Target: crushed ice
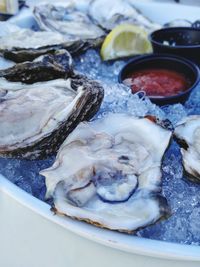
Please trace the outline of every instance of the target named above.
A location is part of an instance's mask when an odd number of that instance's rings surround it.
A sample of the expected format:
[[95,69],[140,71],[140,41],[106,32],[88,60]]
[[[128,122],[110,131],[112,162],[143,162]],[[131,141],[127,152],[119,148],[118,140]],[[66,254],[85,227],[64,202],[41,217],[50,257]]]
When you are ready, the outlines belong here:
[[[154,239],[189,244],[200,245],[200,185],[188,181],[185,177],[181,163],[181,156],[179,147],[175,141],[173,141],[164,157],[162,166],[163,176],[163,192],[167,199],[172,210],[172,215],[169,219],[165,220],[139,231],[136,235]],[[184,106],[180,104],[171,105],[160,108],[149,101],[149,99],[140,94],[132,95],[127,87],[117,83],[117,76],[125,61],[121,60],[110,62],[102,63],[98,52],[94,50],[89,50],[84,54],[75,59],[75,69],[80,72],[87,75],[91,78],[99,80],[103,82],[105,90],[105,96],[104,101],[100,110],[94,119],[104,116],[110,112],[125,112],[137,116],[143,116],[147,114],[152,114],[162,119],[168,118],[174,126],[180,119],[191,114],[200,114],[200,85],[195,89],[189,99]],[[38,174],[40,170],[50,166],[55,158],[51,158],[43,161],[32,161],[12,159],[0,159],[0,167],[1,173],[14,183],[29,193],[44,201],[45,191],[45,185],[44,178]]]

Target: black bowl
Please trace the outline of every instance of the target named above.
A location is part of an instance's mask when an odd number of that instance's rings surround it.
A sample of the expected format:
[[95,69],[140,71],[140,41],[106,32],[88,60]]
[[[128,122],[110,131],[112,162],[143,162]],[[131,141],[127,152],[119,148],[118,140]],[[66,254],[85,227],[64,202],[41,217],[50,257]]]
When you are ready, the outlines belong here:
[[149,38],[152,44],[153,50],[156,53],[164,53],[173,54],[185,57],[197,63],[198,64],[200,64],[200,29],[196,29],[191,27],[173,27],[171,28],[165,28],[152,32],[149,36]]
[[196,87],[200,79],[200,75],[198,66],[194,63],[184,58],[172,55],[166,54],[149,54],[151,55],[140,56],[136,57],[131,60],[123,67],[118,76],[118,80],[121,84],[132,72],[136,71],[149,68],[155,68],[168,69],[183,74],[190,81],[191,85],[187,90],[176,95],[164,97],[153,97],[149,96],[150,100],[154,103],[161,105],[165,105],[177,103],[184,103],[188,98],[193,89]]

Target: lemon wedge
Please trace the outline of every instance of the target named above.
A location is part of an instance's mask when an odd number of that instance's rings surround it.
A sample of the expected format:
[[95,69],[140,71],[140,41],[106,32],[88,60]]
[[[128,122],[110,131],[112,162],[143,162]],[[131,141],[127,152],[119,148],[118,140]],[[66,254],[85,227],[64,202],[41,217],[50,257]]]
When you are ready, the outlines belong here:
[[1,13],[5,13],[6,11],[6,1],[1,1],[0,6],[0,11]]
[[107,60],[134,55],[148,53],[152,52],[152,47],[150,42],[148,39],[148,34],[144,29],[139,26],[137,26],[130,24],[121,24],[117,26],[106,36],[106,37],[102,45],[100,53],[103,60]]

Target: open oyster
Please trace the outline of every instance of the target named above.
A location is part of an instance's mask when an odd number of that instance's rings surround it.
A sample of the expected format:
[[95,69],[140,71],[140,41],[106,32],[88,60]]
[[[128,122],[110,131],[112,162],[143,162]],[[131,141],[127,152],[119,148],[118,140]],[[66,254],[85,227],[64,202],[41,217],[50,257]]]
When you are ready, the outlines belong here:
[[103,0],[93,0],[90,2],[89,9],[89,14],[92,19],[99,25],[103,28],[107,30],[111,30],[116,26],[119,24],[126,22],[141,26],[145,28],[146,30],[151,31],[155,30],[161,27],[161,26],[153,22],[142,14],[139,10],[132,5],[131,2],[120,0],[111,1]]
[[35,17],[38,23],[41,30],[51,31],[58,32],[62,34],[70,41],[79,40],[96,39],[105,35],[105,31],[96,25],[94,23],[87,14],[77,9],[75,5],[71,2],[67,2],[65,6],[60,6],[48,4],[39,5],[35,7],[34,11]]
[[[57,53],[53,58],[46,56],[37,60],[36,62],[19,64],[12,68],[4,71],[0,71],[0,76],[5,77],[12,81],[17,81],[21,80],[23,82],[10,82],[4,78],[0,78],[0,155],[10,157],[20,157],[32,159],[43,158],[48,155],[55,153],[66,137],[77,125],[80,121],[89,119],[96,113],[100,106],[103,96],[103,89],[99,83],[88,79],[84,76],[73,73],[71,69],[71,58],[69,54],[65,52],[65,58],[61,61],[65,63],[62,67],[59,63],[63,55],[62,51]],[[39,81],[61,77],[66,78],[42,82],[36,82],[38,78]],[[41,74],[37,73],[41,70]]]
[[200,116],[198,115],[192,115],[194,116],[189,116],[187,117],[177,124],[176,128],[174,133],[179,142],[182,147],[181,149],[181,153],[183,158],[183,164],[185,171],[189,174],[188,178],[196,182],[200,182]]
[[101,227],[122,231],[130,232],[153,223],[169,212],[166,200],[161,194],[161,169],[160,171],[162,157],[170,141],[171,132],[165,129],[146,118],[135,118],[125,114],[110,114],[105,118],[89,123],[80,123],[76,129],[71,133],[60,148],[53,166],[40,172],[46,179],[47,192],[46,197],[53,197],[54,203],[54,212],[65,215],[85,221]]
[[87,41],[80,40],[74,41],[68,39],[63,35],[58,32],[53,32],[53,35],[51,31],[38,31],[36,32],[29,29],[23,29],[8,23],[7,28],[11,28],[10,29],[7,34],[5,32],[4,34],[0,32],[0,54],[7,59],[17,62],[17,63],[27,61],[31,61],[40,56],[49,53],[54,53],[59,49],[65,49],[71,53],[69,54],[76,55],[80,53],[84,51],[89,48],[99,44],[101,41],[100,39],[92,40],[88,39]]

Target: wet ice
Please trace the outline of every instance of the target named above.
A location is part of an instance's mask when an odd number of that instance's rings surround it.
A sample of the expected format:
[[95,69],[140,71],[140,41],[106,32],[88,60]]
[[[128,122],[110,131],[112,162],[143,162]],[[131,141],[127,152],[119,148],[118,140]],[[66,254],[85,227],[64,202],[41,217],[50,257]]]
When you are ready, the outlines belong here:
[[53,161],[54,161],[54,157],[52,157],[46,160],[38,160],[32,161],[26,160],[12,159],[0,158],[0,166],[1,174],[8,178],[9,180],[27,192],[38,198],[42,200],[45,200],[45,193],[46,191],[44,177],[40,175],[39,176],[39,171],[52,165]]
[[[162,167],[163,177],[163,193],[167,199],[172,211],[171,217],[158,223],[139,231],[136,235],[154,239],[182,243],[187,244],[200,245],[200,184],[194,184],[186,179],[181,162],[180,148],[174,140],[164,156]],[[165,106],[161,108],[151,103],[149,99],[139,94],[132,95],[127,87],[117,83],[117,76],[126,61],[124,60],[102,63],[98,52],[94,50],[89,50],[84,54],[75,59],[75,69],[80,72],[87,75],[91,78],[99,80],[103,82],[105,91],[105,97],[100,110],[94,119],[100,118],[110,112],[125,112],[137,116],[143,116],[147,114],[152,114],[161,119],[169,119],[173,125],[186,116],[192,114],[200,114],[200,86],[196,88],[189,99],[184,106],[180,104]],[[52,164],[54,157],[43,161],[33,161],[10,159],[0,159],[0,169],[2,174],[24,190],[42,200],[44,200],[45,192],[45,183],[44,178],[38,174],[41,169],[45,169]]]

